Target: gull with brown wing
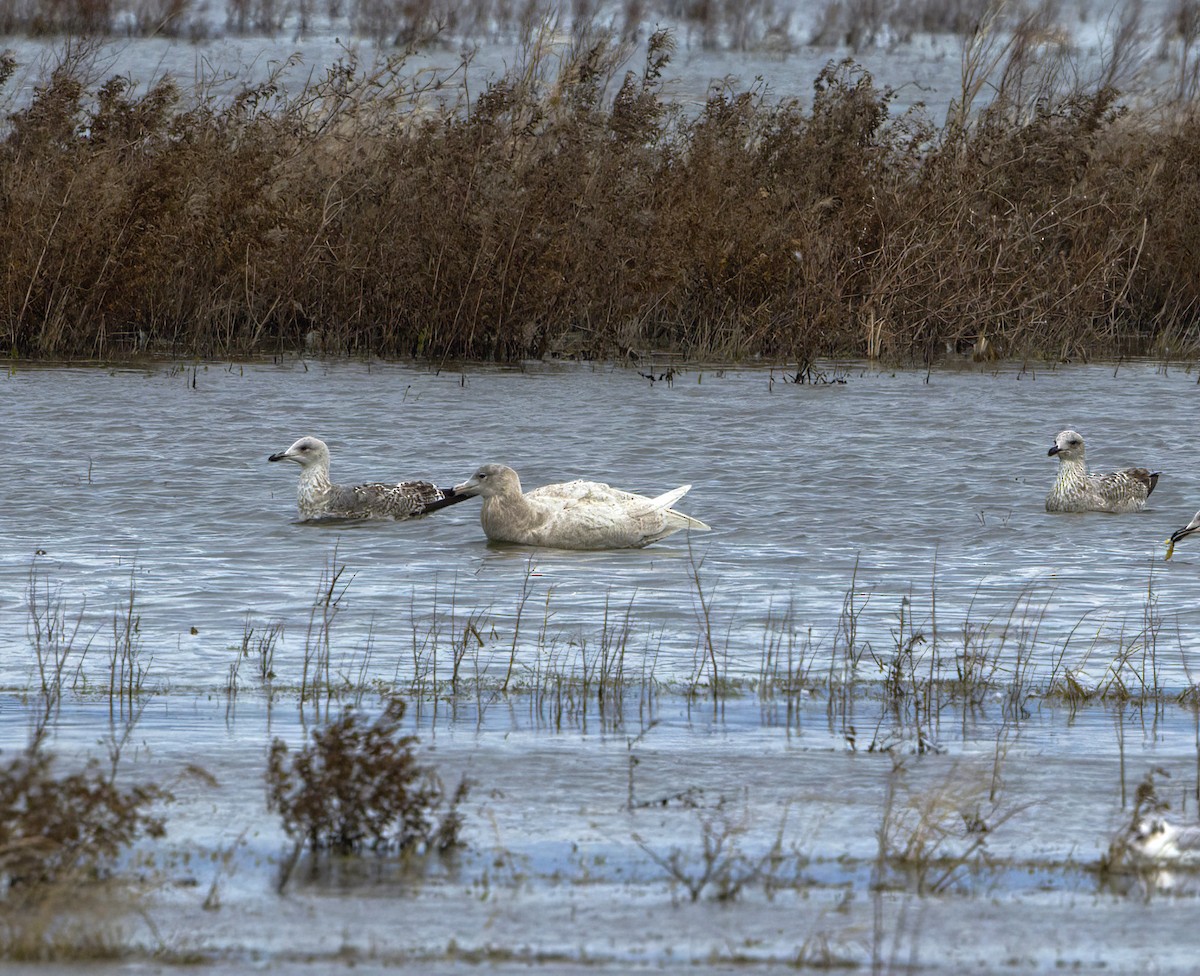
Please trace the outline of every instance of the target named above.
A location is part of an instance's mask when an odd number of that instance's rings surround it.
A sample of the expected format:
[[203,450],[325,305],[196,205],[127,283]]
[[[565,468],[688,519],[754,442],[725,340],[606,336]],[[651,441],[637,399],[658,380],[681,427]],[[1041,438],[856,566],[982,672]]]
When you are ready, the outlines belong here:
[[1058,475],[1045,503],[1047,512],[1104,512],[1117,514],[1140,511],[1157,484],[1160,472],[1152,472],[1145,468],[1128,468],[1105,474],[1090,473],[1087,469],[1083,437],[1074,430],[1064,430],[1058,434],[1053,445],[1048,452],[1048,456],[1057,456],[1059,463]]
[[292,461],[301,467],[297,496],[299,512],[303,519],[337,518],[344,519],[380,519],[405,520],[420,517],[465,499],[450,488],[444,489],[425,481],[344,485],[333,483],[330,478],[330,454],[326,443],[315,437],[307,436],[299,439],[285,451],[270,455],[269,462]]

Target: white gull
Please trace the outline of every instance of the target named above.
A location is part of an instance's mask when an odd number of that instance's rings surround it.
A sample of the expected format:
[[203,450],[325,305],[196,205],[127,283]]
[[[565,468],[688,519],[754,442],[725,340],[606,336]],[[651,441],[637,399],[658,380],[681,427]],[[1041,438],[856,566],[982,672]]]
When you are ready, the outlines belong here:
[[1135,858],[1144,863],[1200,863],[1200,827],[1194,826],[1176,827],[1160,816],[1139,819],[1134,824],[1128,844],[1128,848]]
[[453,489],[441,489],[426,481],[340,485],[330,481],[330,455],[327,445],[317,437],[306,436],[297,440],[285,451],[270,455],[268,461],[292,461],[301,467],[297,496],[300,515],[305,519],[331,518],[358,519],[376,518],[398,520],[416,518],[463,500]]
[[1047,456],[1057,456],[1059,460],[1059,472],[1053,487],[1046,497],[1046,511],[1051,512],[1083,512],[1090,511],[1120,513],[1140,511],[1157,483],[1160,472],[1152,472],[1144,468],[1128,468],[1102,475],[1089,473],[1086,466],[1083,436],[1073,430],[1064,430],[1058,434]]
[[482,496],[481,524],[489,540],[550,548],[588,550],[642,547],[684,529],[707,532],[710,526],[670,507],[691,489],[688,484],[651,499],[595,482],[581,481],[546,485],[523,494],[517,471],[500,464],[485,464],[470,479],[454,487],[455,494]]

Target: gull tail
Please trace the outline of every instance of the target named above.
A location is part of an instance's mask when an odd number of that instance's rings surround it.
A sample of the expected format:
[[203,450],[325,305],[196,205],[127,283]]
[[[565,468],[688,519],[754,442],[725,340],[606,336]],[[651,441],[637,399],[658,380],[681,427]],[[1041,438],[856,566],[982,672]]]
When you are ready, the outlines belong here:
[[651,500],[651,506],[655,509],[665,510],[671,524],[674,528],[698,531],[710,531],[711,527],[702,521],[672,508],[674,504],[686,495],[692,486],[684,485],[660,495]]
[[680,528],[692,531],[710,531],[711,527],[707,523],[681,512],[671,509],[667,514],[673,523],[678,523]]

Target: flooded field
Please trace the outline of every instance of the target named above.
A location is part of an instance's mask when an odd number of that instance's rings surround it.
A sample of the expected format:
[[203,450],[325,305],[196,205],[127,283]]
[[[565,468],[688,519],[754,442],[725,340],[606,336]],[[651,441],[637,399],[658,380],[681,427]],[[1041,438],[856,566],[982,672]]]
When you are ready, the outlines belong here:
[[[893,373],[858,364],[826,365],[813,384],[774,369],[554,366],[428,370],[391,363],[282,364],[12,369],[0,380],[0,418],[7,432],[6,515],[0,523],[0,735],[6,758],[26,742],[50,662],[66,660],[48,745],[69,767],[125,733],[120,779],[167,785],[166,838],[136,845],[129,902],[91,916],[89,972],[201,965],[216,971],[324,972],[335,966],[422,971],[781,971],[795,967],[930,971],[1191,971],[1196,879],[1186,870],[1106,874],[1100,867],[1151,771],[1172,822],[1194,823],[1199,756],[1194,681],[1199,552],[1185,541],[1167,563],[1162,542],[1200,507],[1199,450],[1189,432],[1196,375],[1154,364]],[[265,796],[266,753],[276,736],[294,746],[348,704],[376,714],[382,692],[403,695],[421,756],[450,786],[468,777],[461,850],[414,865],[389,857],[300,864],[281,895],[276,890],[288,841]],[[463,480],[483,461],[510,463],[529,486],[587,476],[648,494],[693,484],[680,507],[714,529],[626,552],[574,553],[487,545],[472,500],[415,523],[297,523],[294,468],[265,461],[304,433],[329,441],[335,480]],[[1163,473],[1145,512],[1132,515],[1048,515],[1042,506],[1057,464],[1045,453],[1063,427],[1082,431],[1095,469],[1141,464]]]

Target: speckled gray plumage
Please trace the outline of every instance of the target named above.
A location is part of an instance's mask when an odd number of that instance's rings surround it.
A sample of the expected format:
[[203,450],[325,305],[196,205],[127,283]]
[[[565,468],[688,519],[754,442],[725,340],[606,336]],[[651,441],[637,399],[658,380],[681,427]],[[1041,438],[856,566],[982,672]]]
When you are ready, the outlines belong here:
[[1160,472],[1152,472],[1145,468],[1128,468],[1105,474],[1094,474],[1087,471],[1083,437],[1073,430],[1064,430],[1058,434],[1047,455],[1059,457],[1059,470],[1055,483],[1046,498],[1046,510],[1050,512],[1104,512],[1116,514],[1141,511],[1157,483]]
[[335,518],[404,520],[420,517],[464,499],[451,489],[442,489],[427,481],[339,485],[330,480],[330,457],[327,445],[316,437],[301,437],[285,451],[269,456],[269,461],[291,461],[300,465],[301,471],[297,494],[298,510],[303,519]]

